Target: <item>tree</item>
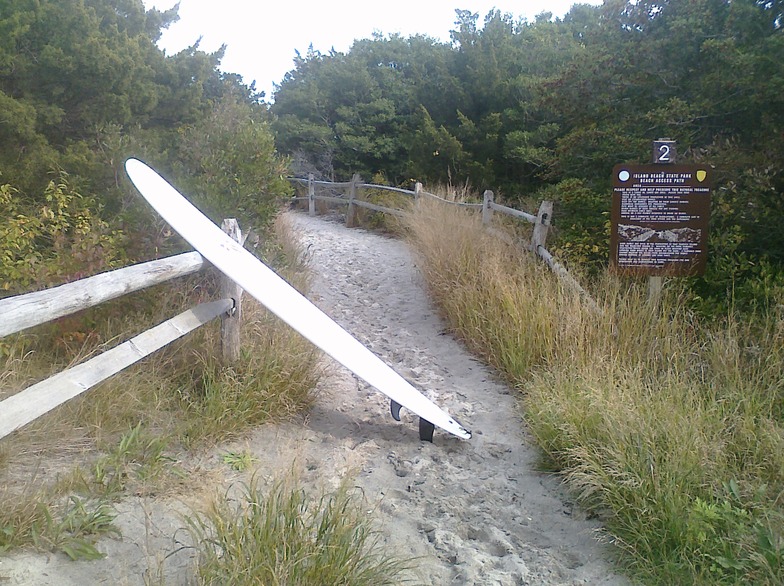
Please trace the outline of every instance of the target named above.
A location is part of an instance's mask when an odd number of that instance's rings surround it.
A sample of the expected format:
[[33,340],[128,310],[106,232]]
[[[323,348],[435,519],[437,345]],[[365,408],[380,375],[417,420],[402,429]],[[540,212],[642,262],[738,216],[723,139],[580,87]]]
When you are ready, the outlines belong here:
[[[557,200],[561,217],[570,218],[570,225],[560,230],[562,238],[578,241],[585,250],[606,249],[603,213],[610,209],[610,169],[618,162],[648,162],[651,140],[664,136],[678,141],[681,158],[714,165],[718,181],[712,220],[718,234],[735,236],[714,241],[714,257],[731,259],[716,270],[724,275],[700,293],[724,298],[733,274],[752,279],[771,263],[780,272],[784,266],[784,231],[759,229],[782,222],[781,194],[784,189],[784,4],[778,0],[607,0],[600,6],[575,5],[562,20],[545,13],[528,23],[493,10],[481,22],[478,14],[458,9],[451,45],[379,35],[356,43],[348,53],[302,60],[282,85],[272,112],[280,116],[276,127],[283,150],[308,142],[312,157],[319,153],[315,138],[328,145],[335,168],[345,176],[357,170],[434,181],[470,181],[474,186],[502,191],[508,199],[536,196],[538,190]],[[598,253],[590,258],[596,267],[605,260]],[[579,219],[590,211],[599,218]]]
[[174,171],[182,180],[183,187],[198,203],[200,208],[218,224],[225,217],[237,217],[244,226],[252,225],[257,231],[266,228],[266,224],[274,217],[280,197],[291,193],[291,188],[286,178],[285,163],[276,153],[272,131],[267,120],[266,109],[258,104],[250,103],[237,93],[227,93],[215,105],[214,109],[203,119],[187,127],[182,136],[171,162]]
[[[141,156],[180,185],[190,185],[214,215],[240,215],[259,228],[269,220],[275,198],[288,192],[283,161],[275,152],[267,108],[254,88],[243,85],[239,76],[218,71],[223,52],[204,53],[197,44],[169,57],[156,46],[162,30],[177,19],[177,8],[166,11],[146,10],[141,0],[0,0],[0,168],[7,209],[17,209],[20,217],[33,218],[49,207],[54,185],[78,202],[79,213],[92,219],[95,235],[107,234],[102,243],[119,248],[106,253],[106,258],[118,258],[125,253],[118,249],[129,242],[135,247],[128,256],[147,256],[155,249],[145,250],[148,211],[137,205],[139,200],[125,180],[122,165],[127,156]],[[78,249],[78,231],[69,227],[57,233],[57,239],[47,237],[45,224],[39,224],[32,242],[43,249],[35,253],[52,267],[70,264],[50,250],[55,239],[62,251]],[[119,230],[138,235],[130,239],[110,237]],[[1,245],[15,246],[11,235]]]

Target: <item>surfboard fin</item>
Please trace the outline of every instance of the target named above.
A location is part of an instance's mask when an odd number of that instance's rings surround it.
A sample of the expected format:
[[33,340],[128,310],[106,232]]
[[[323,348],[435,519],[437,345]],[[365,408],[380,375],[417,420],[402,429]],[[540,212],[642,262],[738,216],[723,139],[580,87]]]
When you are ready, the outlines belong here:
[[419,433],[421,441],[427,441],[431,443],[433,442],[433,437],[435,428],[434,424],[420,417],[419,422]]
[[391,400],[390,407],[391,414],[393,418],[397,421],[401,421],[400,415],[401,405],[394,400]]

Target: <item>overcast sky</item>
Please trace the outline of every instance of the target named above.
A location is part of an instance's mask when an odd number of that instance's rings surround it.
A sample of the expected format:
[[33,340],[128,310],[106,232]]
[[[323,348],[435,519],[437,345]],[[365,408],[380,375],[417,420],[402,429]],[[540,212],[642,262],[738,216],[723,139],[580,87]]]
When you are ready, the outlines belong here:
[[[227,50],[221,65],[221,70],[241,74],[248,85],[255,80],[257,89],[265,91],[269,100],[273,88],[293,66],[295,49],[304,55],[311,43],[316,50],[326,53],[331,49],[346,53],[355,39],[371,37],[375,30],[384,34],[399,33],[405,36],[424,34],[445,41],[449,41],[449,31],[454,28],[456,7],[480,14],[480,26],[487,12],[494,8],[530,20],[545,10],[560,18],[568,11],[574,0],[402,0],[378,2],[371,0],[336,0],[328,1],[290,0],[180,0],[180,20],[164,32],[159,46],[171,55],[191,45],[201,37],[200,49],[211,52],[226,44]],[[178,0],[143,0],[147,8],[156,7],[161,10],[169,9]],[[581,0],[581,3],[599,5],[602,0]]]

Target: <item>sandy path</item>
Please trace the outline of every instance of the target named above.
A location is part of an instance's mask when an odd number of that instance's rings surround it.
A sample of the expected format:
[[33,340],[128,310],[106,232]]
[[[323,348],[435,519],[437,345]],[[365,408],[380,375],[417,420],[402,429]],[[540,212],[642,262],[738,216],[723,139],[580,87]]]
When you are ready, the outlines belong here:
[[[319,401],[303,421],[263,427],[235,446],[225,446],[188,467],[193,477],[218,478],[225,489],[243,476],[226,472],[218,454],[228,449],[250,449],[258,460],[257,476],[270,479],[295,465],[303,481],[315,487],[334,487],[347,474],[376,508],[384,540],[399,554],[417,558],[417,580],[429,585],[625,585],[628,581],[615,575],[606,560],[607,551],[596,541],[597,523],[587,520],[560,495],[557,480],[534,471],[537,453],[525,436],[511,391],[449,336],[424,291],[413,260],[404,243],[358,229],[348,230],[337,222],[290,213],[291,220],[309,252],[313,274],[312,295],[314,302],[475,434],[466,442],[437,429],[433,444],[419,441],[417,419],[404,409],[402,424],[392,420],[386,398],[331,361],[320,387]],[[103,540],[98,547],[109,556],[96,562],[71,562],[60,555],[17,553],[0,559],[0,576],[4,584],[27,585],[145,584],[161,569],[166,585],[186,584],[194,550],[181,547],[188,540],[177,515],[189,509],[186,501],[135,498],[119,504],[117,522],[123,532],[123,540]]]
[[[402,424],[391,419],[385,397],[336,367],[328,385],[333,399],[321,401],[310,417],[309,428],[326,452],[359,467],[357,482],[371,501],[380,499],[386,538],[400,551],[422,558],[421,577],[426,584],[625,584],[604,561],[606,553],[596,539],[597,525],[585,519],[558,495],[558,482],[533,470],[537,454],[524,434],[510,390],[444,331],[444,326],[427,297],[406,244],[358,229],[348,230],[338,223],[296,214],[292,218],[311,255],[314,301],[343,326],[475,433],[470,441],[462,441],[437,429],[433,444],[419,442],[416,418],[405,413]],[[327,458],[320,467],[329,467],[332,460]]]

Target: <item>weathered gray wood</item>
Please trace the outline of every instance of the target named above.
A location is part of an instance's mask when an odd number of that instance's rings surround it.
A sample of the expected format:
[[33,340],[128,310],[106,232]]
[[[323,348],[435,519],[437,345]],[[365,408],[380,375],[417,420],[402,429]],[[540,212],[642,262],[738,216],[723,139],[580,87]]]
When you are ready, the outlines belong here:
[[598,313],[602,313],[601,308],[585,289],[568,273],[567,269],[555,260],[550,252],[540,245],[534,251],[537,255],[543,259],[550,268],[563,282],[581,295],[587,301],[590,308]]
[[406,217],[410,215],[404,211],[386,207],[371,203],[359,200],[355,200],[354,205],[372,210],[386,213],[400,217]]
[[545,247],[548,232],[551,221],[553,206],[551,201],[545,200],[541,202],[534,226],[531,242],[531,250],[535,252],[539,246]]
[[8,335],[76,312],[141,289],[162,283],[172,279],[199,271],[204,267],[206,262],[197,251],[135,265],[107,272],[42,291],[34,292],[0,300],[0,337]]
[[349,200],[343,197],[332,196],[316,195],[315,198],[317,200],[325,201],[333,203],[344,204],[348,204]]
[[482,220],[483,224],[488,224],[491,222],[493,213],[493,201],[494,195],[492,191],[486,190],[484,193],[484,198],[482,210]]
[[677,142],[669,138],[660,138],[657,140],[653,141],[652,163],[661,165],[674,164],[677,162]]
[[362,188],[378,189],[378,190],[395,192],[407,195],[416,196],[416,192],[402,188],[395,187],[376,184],[360,183],[362,184],[357,185]]
[[255,232],[254,228],[249,228],[246,232],[241,234],[241,243],[244,247],[257,248],[260,242],[261,238],[259,234]]
[[528,213],[495,203],[491,198],[488,206],[491,210],[496,211],[524,219],[531,223],[536,223],[537,218],[533,215]]
[[662,292],[663,288],[663,276],[650,276],[648,283],[648,302],[654,305],[658,304],[661,297]]
[[[240,334],[242,288],[224,274],[221,281],[221,297],[225,299],[233,299],[233,308],[221,315],[221,325],[220,329],[222,360],[225,365],[236,363],[240,359],[241,338]],[[242,235],[237,219],[223,219],[221,229],[237,242],[243,243]]]
[[336,189],[347,189],[351,187],[352,183],[351,181],[345,182],[316,181],[314,181],[314,185],[318,185],[329,186]]
[[452,205],[460,207],[476,209],[482,209],[485,205],[482,203],[475,203],[457,202],[448,200],[432,193],[421,190],[420,195],[425,195],[429,197],[440,201],[446,204]]
[[229,310],[233,305],[232,300],[221,300],[202,304],[158,325],[135,337],[85,362],[59,373],[20,392],[0,402],[0,439],[131,365],[152,353]]
[[414,201],[415,211],[416,209],[418,214],[418,212],[421,207],[423,187],[421,182],[415,182],[415,192]]
[[349,188],[348,207],[346,214],[346,227],[354,227],[356,223],[356,211],[355,202],[357,195],[357,187],[360,182],[360,177],[358,174],[354,174]]
[[314,176],[311,172],[308,177],[308,190],[309,212],[309,216],[316,216],[315,201],[315,193]]
[[[341,188],[345,189],[350,187],[351,182],[341,182],[319,181],[313,181],[314,185],[318,185],[329,186],[335,188]],[[287,180],[293,182],[299,183],[304,185],[308,185],[308,179],[302,178],[289,177]]]

